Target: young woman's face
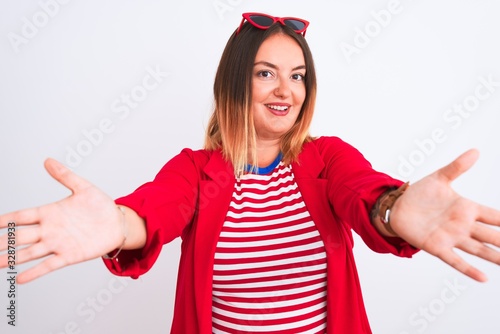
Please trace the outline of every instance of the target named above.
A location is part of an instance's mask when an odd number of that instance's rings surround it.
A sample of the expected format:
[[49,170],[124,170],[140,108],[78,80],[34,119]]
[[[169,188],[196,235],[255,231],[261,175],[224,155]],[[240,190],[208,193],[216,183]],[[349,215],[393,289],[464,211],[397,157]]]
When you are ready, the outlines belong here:
[[275,34],[264,41],[257,53],[253,70],[252,81],[252,111],[258,140],[269,140],[278,139],[293,126],[299,114],[306,95],[305,84],[303,80],[306,74],[305,63],[303,53],[299,45],[289,36],[282,34]]

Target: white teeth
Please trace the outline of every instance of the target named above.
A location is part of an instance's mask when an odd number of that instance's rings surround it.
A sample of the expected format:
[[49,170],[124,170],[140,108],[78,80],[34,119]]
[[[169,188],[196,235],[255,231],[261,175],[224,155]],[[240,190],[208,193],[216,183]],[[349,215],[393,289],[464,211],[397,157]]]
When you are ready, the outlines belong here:
[[271,105],[267,105],[267,107],[268,107],[275,110],[280,111],[284,111],[288,110],[289,107],[287,106],[281,106]]

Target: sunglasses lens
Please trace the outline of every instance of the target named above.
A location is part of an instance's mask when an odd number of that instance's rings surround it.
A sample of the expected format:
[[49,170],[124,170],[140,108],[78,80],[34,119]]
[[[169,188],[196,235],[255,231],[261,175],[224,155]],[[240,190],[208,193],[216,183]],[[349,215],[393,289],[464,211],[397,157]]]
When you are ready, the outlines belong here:
[[275,21],[271,18],[264,16],[256,15],[252,15],[254,16],[250,16],[250,19],[256,24],[265,27],[270,27],[274,22]]
[[295,30],[296,31],[300,31],[305,28],[306,24],[304,22],[297,20],[292,19],[288,19],[284,21],[287,26]]

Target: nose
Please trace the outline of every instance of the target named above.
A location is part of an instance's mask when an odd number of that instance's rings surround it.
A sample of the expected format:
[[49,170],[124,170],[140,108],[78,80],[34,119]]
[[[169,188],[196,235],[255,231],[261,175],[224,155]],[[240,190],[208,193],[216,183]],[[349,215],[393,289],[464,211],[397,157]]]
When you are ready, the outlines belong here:
[[277,83],[277,85],[274,91],[275,96],[279,97],[279,98],[283,99],[289,96],[290,96],[291,92],[290,88],[290,84],[286,78],[280,78]]

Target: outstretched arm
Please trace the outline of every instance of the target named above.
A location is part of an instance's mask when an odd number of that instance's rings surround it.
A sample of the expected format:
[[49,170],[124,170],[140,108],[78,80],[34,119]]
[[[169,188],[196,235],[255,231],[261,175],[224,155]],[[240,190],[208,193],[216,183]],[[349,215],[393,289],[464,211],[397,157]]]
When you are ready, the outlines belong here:
[[[20,274],[17,279],[19,283],[26,283],[48,273],[69,265],[100,257],[123,245],[123,249],[134,249],[143,247],[146,239],[145,222],[132,210],[123,206],[123,213],[118,209],[112,198],[84,179],[75,174],[60,163],[52,159],[46,159],[45,168],[53,178],[72,191],[71,195],[59,201],[42,206],[0,215],[0,229],[5,228],[12,222],[19,228],[16,232],[15,245],[17,249],[16,264],[22,264],[34,260],[45,258],[42,262]],[[8,235],[4,234],[0,236],[0,252],[7,251]],[[7,268],[8,254],[1,254],[0,259],[0,268]]]
[[479,155],[476,150],[469,150],[447,165],[410,186],[395,202],[390,215],[390,223],[393,233],[387,230],[379,219],[374,218],[373,222],[381,233],[387,236],[399,236],[414,246],[423,250],[439,258],[464,274],[478,281],[487,281],[486,275],[468,263],[453,250],[456,248],[496,264],[500,264],[500,253],[489,245],[500,247],[500,231],[491,228],[491,226],[500,226],[500,211],[478,204],[459,195],[451,187],[451,183],[470,168],[476,161]]

